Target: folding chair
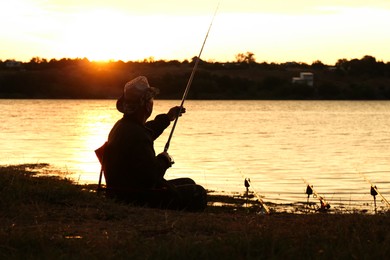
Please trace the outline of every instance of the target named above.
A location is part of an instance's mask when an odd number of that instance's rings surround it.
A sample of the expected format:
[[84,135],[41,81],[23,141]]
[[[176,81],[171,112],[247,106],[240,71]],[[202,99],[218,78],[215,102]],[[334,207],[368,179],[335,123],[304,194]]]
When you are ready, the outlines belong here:
[[98,194],[101,190],[104,190],[101,187],[102,178],[104,170],[104,155],[107,144],[107,142],[105,142],[101,147],[95,150],[95,153],[101,165],[101,169],[100,172],[98,185],[97,190]]

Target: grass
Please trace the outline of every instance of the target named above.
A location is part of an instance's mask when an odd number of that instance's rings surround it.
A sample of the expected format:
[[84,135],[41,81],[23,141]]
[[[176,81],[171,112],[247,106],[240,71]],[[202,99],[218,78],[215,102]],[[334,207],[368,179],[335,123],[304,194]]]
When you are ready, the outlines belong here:
[[182,259],[283,259],[301,259],[305,258],[322,259],[365,259],[386,258],[390,253],[390,214],[367,215],[363,214],[299,214],[275,213],[270,215],[258,214],[258,208],[248,208],[242,207],[246,200],[229,196],[210,196],[211,201],[229,202],[231,206],[219,207],[210,205],[205,212],[197,213],[151,209],[116,203],[92,192],[96,187],[89,185],[77,185],[64,178],[38,174],[40,170],[47,168],[45,164],[6,166],[0,167],[0,259],[7,259]]

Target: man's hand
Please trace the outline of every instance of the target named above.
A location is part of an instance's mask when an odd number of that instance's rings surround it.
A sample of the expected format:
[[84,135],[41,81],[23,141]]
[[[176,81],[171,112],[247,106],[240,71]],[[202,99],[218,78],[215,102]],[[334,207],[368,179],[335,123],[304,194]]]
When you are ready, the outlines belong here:
[[167,163],[168,164],[168,168],[172,166],[173,163],[174,165],[174,161],[170,155],[166,152],[163,152],[159,154],[158,157],[163,158],[164,158],[164,159]]
[[174,107],[173,107],[169,110],[167,114],[168,116],[170,121],[174,121],[177,117],[182,116],[182,114],[186,112],[186,110],[183,106],[180,110],[180,106],[176,106]]

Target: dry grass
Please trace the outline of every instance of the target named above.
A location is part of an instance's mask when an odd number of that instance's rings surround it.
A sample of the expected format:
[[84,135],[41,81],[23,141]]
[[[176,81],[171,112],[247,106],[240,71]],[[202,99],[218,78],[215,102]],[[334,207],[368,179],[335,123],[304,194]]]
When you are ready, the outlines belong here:
[[[21,165],[0,167],[0,259],[7,259],[79,259],[83,258],[98,259],[221,259],[252,259],[275,258],[300,259],[304,258],[327,259],[365,259],[384,258],[390,255],[389,215],[337,214],[278,214],[264,215],[238,207],[234,209],[210,206],[204,213],[193,213],[142,208],[115,203],[89,191],[91,187],[74,185],[71,181],[54,177],[35,176],[35,169],[47,165]],[[212,200],[223,199],[219,197]]]

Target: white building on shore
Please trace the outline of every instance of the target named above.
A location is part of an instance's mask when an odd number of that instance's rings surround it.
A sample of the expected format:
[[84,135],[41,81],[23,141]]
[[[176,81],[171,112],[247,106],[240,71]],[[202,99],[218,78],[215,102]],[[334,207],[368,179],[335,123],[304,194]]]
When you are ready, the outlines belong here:
[[293,77],[292,79],[292,83],[295,84],[302,84],[313,87],[312,86],[314,85],[314,74],[310,72],[301,72],[300,75],[300,77]]
[[17,68],[21,68],[22,63],[18,61],[12,60],[6,60],[5,63],[6,68],[10,68],[13,69]]

